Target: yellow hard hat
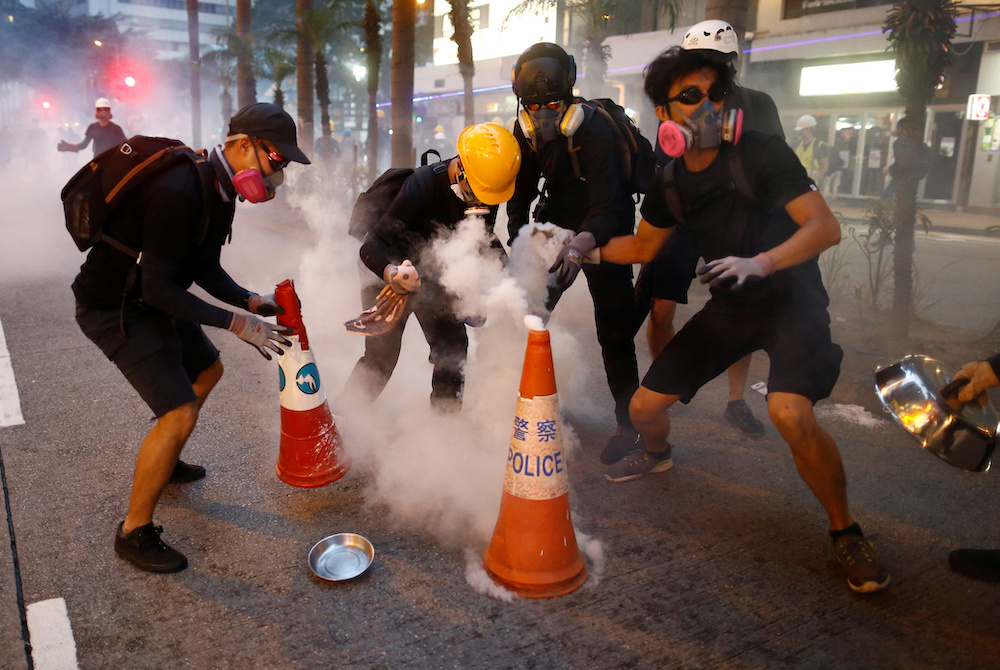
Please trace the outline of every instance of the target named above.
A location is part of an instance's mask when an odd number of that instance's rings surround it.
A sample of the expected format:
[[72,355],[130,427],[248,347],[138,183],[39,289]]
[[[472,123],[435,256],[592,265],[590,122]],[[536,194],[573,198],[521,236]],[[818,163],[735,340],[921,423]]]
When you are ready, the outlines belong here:
[[508,200],[514,194],[515,180],[521,164],[521,154],[519,145],[513,135],[505,127],[491,123],[482,123],[467,127],[460,134],[457,143],[457,150],[470,187],[477,198],[486,205],[497,205]]
[[435,134],[436,133],[443,133],[445,130],[443,126],[444,125],[437,125],[434,129]]

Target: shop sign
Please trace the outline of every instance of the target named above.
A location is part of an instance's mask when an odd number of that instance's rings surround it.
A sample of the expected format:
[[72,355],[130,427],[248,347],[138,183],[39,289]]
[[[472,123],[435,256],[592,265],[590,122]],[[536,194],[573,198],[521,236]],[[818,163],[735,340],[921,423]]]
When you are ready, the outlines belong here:
[[990,115],[991,99],[991,95],[975,94],[971,94],[968,99],[966,116],[968,120],[973,120],[980,121],[988,119]]

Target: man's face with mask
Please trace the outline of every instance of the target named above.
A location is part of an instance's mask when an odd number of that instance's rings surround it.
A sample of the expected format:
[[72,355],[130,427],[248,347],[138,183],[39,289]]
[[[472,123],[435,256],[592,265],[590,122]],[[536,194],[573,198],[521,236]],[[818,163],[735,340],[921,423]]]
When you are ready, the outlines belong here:
[[467,207],[482,207],[482,204],[474,193],[468,181],[463,164],[460,158],[454,158],[455,163],[454,178],[451,188],[455,195],[465,203]]
[[558,135],[558,127],[566,108],[565,102],[558,100],[540,104],[534,103],[523,105],[531,119],[538,140],[545,142],[553,141]]
[[717,73],[712,67],[704,67],[674,81],[669,90],[668,105],[656,107],[657,116],[663,121],[673,121],[690,129],[694,135],[694,147],[708,149],[719,146],[722,141],[719,119],[726,93],[716,85]]

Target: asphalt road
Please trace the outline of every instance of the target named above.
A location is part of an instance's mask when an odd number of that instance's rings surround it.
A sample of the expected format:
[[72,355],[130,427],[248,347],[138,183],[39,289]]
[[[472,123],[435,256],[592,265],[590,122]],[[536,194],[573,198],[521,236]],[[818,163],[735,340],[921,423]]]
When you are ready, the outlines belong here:
[[[419,330],[410,324],[397,374],[371,413],[347,414],[337,422],[354,463],[346,477],[320,489],[297,489],[278,480],[274,472],[280,426],[275,367],[228,333],[214,333],[227,373],[207,404],[184,458],[209,467],[206,481],[167,490],[156,515],[167,540],[188,554],[192,566],[177,575],[145,575],[116,558],[112,548],[114,528],[123,516],[137,445],[150,426],[150,413],[73,322],[69,284],[81,259],[62,230],[57,199],[11,206],[0,220],[5,239],[0,266],[0,316],[25,423],[0,427],[8,509],[0,553],[0,667],[28,668],[21,623],[22,607],[63,599],[80,668],[443,668],[1000,668],[1000,587],[963,580],[946,569],[947,553],[958,546],[1000,547],[1000,498],[995,474],[973,475],[945,466],[883,418],[821,404],[821,418],[842,448],[853,509],[893,572],[893,587],[868,598],[851,593],[831,553],[824,512],[798,477],[787,448],[769,422],[763,439],[742,438],[720,419],[726,398],[725,380],[717,380],[674,415],[675,468],[625,484],[608,484],[596,456],[614,423],[585,290],[574,286],[550,323],[564,420],[572,513],[592,576],[580,590],[556,599],[504,601],[481,593],[477,563],[496,521],[525,335],[500,317],[475,334],[466,409],[458,418],[441,418],[426,408],[430,369]],[[327,394],[333,403],[362,345],[339,326],[358,309],[351,250],[325,245],[346,221],[343,206],[319,200],[308,205],[305,217],[265,216],[270,205],[238,213],[234,242],[222,260],[237,279],[260,292],[288,276],[295,278]],[[962,239],[940,241],[940,289],[969,301],[967,308],[941,317],[965,322],[969,308],[996,320],[997,245]],[[360,532],[373,542],[377,555],[368,573],[350,583],[323,583],[306,569],[307,551],[318,539],[342,531]],[[755,358],[750,381],[766,376],[766,362]],[[763,397],[752,393],[749,402],[759,418],[765,414]],[[649,364],[640,338],[640,369]],[[38,637],[36,655],[52,638]]]

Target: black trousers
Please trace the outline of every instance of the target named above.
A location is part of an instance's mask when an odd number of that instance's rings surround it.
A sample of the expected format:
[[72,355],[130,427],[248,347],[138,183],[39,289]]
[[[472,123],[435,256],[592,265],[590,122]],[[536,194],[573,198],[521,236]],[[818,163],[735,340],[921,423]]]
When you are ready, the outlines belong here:
[[[430,348],[429,360],[433,367],[431,386],[431,404],[445,410],[456,410],[460,408],[464,384],[464,366],[467,358],[468,340],[465,323],[455,314],[453,297],[433,279],[422,277],[420,291],[410,296],[399,327],[387,334],[365,338],[365,353],[357,362],[346,384],[342,396],[346,402],[368,404],[376,400],[388,382],[398,361],[404,329],[411,313],[415,316]],[[384,286],[381,282],[371,285],[371,278],[363,276],[361,293],[363,309],[374,307],[378,295]],[[362,268],[363,273],[371,273],[367,268]]]
[[[608,263],[592,264],[584,263],[583,269],[594,306],[596,328],[609,387],[615,402],[615,413],[618,425],[631,428],[632,424],[629,414],[629,403],[639,384],[634,339],[634,298],[631,266]],[[551,311],[562,295],[561,291],[550,282],[546,307]]]

